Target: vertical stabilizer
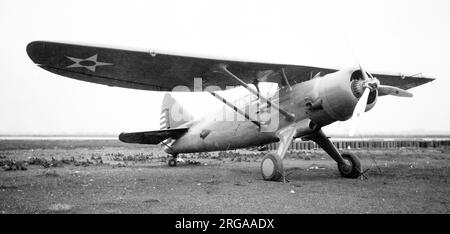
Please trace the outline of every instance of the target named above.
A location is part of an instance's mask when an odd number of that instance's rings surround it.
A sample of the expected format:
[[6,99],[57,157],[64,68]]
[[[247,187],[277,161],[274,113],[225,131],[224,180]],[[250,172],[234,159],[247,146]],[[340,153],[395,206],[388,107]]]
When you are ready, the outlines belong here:
[[174,99],[170,93],[166,93],[163,99],[161,108],[160,123],[160,129],[169,129],[176,128],[183,124],[192,120],[193,118],[191,114],[187,111]]

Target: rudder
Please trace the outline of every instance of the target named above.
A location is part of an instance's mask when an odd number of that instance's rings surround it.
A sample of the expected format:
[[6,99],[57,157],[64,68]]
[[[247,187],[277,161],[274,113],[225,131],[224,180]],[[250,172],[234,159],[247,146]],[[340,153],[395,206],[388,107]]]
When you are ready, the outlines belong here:
[[191,114],[187,111],[168,93],[166,93],[163,99],[161,108],[160,123],[160,129],[168,129],[175,128],[183,124],[192,120],[193,118]]

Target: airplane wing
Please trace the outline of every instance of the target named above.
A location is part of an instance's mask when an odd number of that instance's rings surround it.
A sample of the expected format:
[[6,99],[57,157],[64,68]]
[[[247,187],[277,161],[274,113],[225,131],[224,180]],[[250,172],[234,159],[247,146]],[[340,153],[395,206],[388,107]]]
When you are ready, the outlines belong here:
[[[381,84],[386,85],[397,87],[406,90],[419,86],[432,81],[434,80],[433,78],[421,77],[419,77],[415,75],[411,76],[407,76],[399,73],[398,74],[376,73],[372,73],[373,76],[377,78],[380,82]],[[383,96],[386,94],[383,94],[379,93],[379,96]]]
[[[224,60],[157,53],[149,51],[134,51],[130,50],[52,42],[40,41],[34,41],[27,45],[27,52],[32,61],[44,69],[57,74],[79,80],[111,86],[145,90],[162,91],[172,91],[175,86],[187,86],[193,91],[193,78],[202,78],[203,88],[209,86],[218,86],[222,89],[226,89],[226,87],[240,85],[235,81],[218,72],[214,72],[214,68],[221,63],[227,65],[227,69],[247,83],[252,83],[256,80],[263,82],[279,82],[282,78],[281,68],[285,73],[287,78],[291,84],[298,83],[311,79],[321,71],[322,75],[337,71],[336,69],[307,66]],[[375,74],[374,75],[379,78],[382,84],[395,86],[404,89],[408,89],[432,81],[433,79],[422,77],[405,77],[398,75]]]
[[119,140],[126,143],[147,144],[158,144],[165,140],[165,139],[172,138],[176,139],[178,138],[188,131],[188,128],[176,128],[174,129],[169,129],[150,131],[144,132],[122,133],[119,136]]

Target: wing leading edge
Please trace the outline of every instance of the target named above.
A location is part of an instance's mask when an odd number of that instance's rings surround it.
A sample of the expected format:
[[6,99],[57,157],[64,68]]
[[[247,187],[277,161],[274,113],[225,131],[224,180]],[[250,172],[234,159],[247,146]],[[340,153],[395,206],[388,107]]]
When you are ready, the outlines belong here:
[[[56,74],[79,80],[111,86],[135,89],[158,91],[171,91],[177,86],[185,86],[194,91],[193,78],[198,77],[202,78],[202,87],[217,86],[224,90],[230,86],[235,86],[239,83],[214,70],[218,64],[225,64],[231,72],[247,83],[252,83],[256,80],[263,82],[279,82],[282,77],[280,72],[283,68],[290,83],[299,83],[310,79],[321,71],[322,75],[337,71],[336,69],[307,66],[236,61],[174,55],[157,53],[146,51],[136,51],[103,47],[41,41],[34,41],[27,45],[27,52],[32,61],[44,69]],[[432,81],[430,78],[380,74],[374,74],[384,84],[407,89]]]

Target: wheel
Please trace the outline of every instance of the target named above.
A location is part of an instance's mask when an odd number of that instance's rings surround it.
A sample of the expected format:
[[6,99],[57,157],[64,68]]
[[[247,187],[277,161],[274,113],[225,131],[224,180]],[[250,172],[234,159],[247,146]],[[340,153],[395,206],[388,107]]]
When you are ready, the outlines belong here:
[[345,164],[338,164],[338,168],[341,175],[342,176],[346,178],[358,178],[361,174],[362,168],[361,170],[361,165],[360,161],[354,154],[348,153],[343,153],[342,156],[344,158]]
[[263,159],[261,163],[261,171],[263,179],[267,181],[279,181],[282,177],[283,166],[282,161],[279,157],[273,154],[267,154]]
[[169,159],[168,162],[168,166],[171,167],[175,167],[177,164],[176,158],[173,158],[173,157]]

